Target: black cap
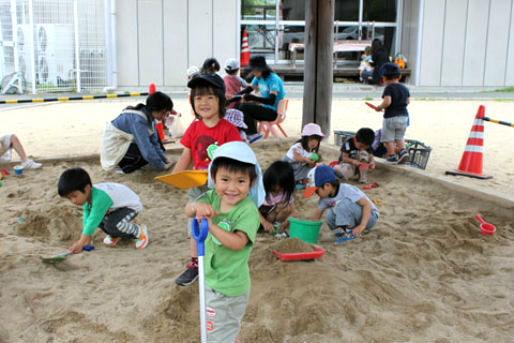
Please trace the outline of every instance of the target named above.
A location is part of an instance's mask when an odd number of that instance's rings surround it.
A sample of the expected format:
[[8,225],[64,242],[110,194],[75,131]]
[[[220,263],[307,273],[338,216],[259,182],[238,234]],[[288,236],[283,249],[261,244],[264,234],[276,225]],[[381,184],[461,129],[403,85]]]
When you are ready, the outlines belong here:
[[250,65],[250,69],[253,70],[260,71],[264,71],[268,69],[269,68],[267,64],[264,56],[255,56],[251,58],[249,63]]
[[194,88],[198,86],[199,85],[209,85],[215,88],[222,89],[224,94],[225,92],[225,85],[223,80],[218,74],[212,73],[207,73],[209,72],[205,73],[201,73],[199,74],[188,82],[187,86],[190,88]]
[[380,69],[380,74],[383,76],[387,76],[400,75],[400,70],[397,64],[389,62],[384,64],[383,64]]

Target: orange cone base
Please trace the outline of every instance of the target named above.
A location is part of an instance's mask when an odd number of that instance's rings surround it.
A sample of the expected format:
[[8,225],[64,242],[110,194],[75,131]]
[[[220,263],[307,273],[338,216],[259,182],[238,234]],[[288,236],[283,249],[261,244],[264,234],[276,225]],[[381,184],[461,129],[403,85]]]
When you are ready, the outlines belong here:
[[456,170],[450,170],[445,172],[446,175],[463,176],[471,177],[479,179],[491,179],[492,177],[493,176],[482,174],[478,174],[472,173]]

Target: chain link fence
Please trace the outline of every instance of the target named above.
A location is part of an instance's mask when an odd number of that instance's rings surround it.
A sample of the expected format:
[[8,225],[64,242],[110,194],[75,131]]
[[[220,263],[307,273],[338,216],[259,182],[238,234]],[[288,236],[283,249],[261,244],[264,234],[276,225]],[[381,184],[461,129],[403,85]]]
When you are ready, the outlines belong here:
[[106,50],[106,22],[108,18],[104,0],[0,0],[0,74],[2,81],[1,93],[40,93],[58,91],[66,92],[102,89],[108,85]]

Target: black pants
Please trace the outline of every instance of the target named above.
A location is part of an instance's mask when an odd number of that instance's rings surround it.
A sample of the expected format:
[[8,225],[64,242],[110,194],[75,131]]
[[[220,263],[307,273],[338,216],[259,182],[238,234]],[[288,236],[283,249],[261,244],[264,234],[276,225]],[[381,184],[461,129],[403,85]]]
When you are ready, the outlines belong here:
[[277,117],[277,113],[275,110],[252,103],[240,103],[237,107],[244,115],[244,121],[248,128],[249,129],[245,130],[248,135],[257,134],[257,128],[256,121],[275,121]]
[[132,209],[124,207],[108,213],[103,219],[99,226],[104,232],[112,237],[116,238],[118,237],[132,239],[138,238],[137,236],[138,232],[138,228],[136,224],[132,223],[132,220],[136,217],[138,213]]
[[[139,169],[148,164],[148,163],[143,157],[136,143],[132,143],[129,147],[126,154],[118,164],[118,165],[122,170],[125,174],[131,173],[138,169]],[[160,143],[162,151],[166,151],[165,150],[164,146]]]

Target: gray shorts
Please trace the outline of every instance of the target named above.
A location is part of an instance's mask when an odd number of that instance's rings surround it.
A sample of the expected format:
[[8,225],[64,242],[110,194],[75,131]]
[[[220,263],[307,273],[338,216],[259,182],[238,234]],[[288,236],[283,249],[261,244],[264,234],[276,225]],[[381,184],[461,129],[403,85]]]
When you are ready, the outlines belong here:
[[386,118],[383,119],[383,123],[381,137],[380,142],[384,142],[403,141],[405,134],[408,120],[408,116],[396,116],[398,117]]
[[239,296],[227,296],[210,288],[206,284],[205,289],[207,341],[212,342],[227,343],[235,341],[240,331],[241,323],[243,317],[249,300],[249,292]]
[[[348,227],[352,229],[359,225],[362,219],[362,208],[358,203],[353,202],[349,199],[341,199],[335,207],[330,208],[327,212],[326,217],[327,224],[331,230],[335,230],[339,227]],[[372,229],[376,224],[378,220],[378,213],[374,210],[372,210],[371,215],[369,219],[365,229],[368,230]]]
[[[210,189],[209,188],[206,183],[206,185],[201,186],[197,187],[189,188],[187,192],[189,203],[194,202],[199,198],[206,192]],[[192,219],[188,219],[187,231],[188,237],[192,237]]]

